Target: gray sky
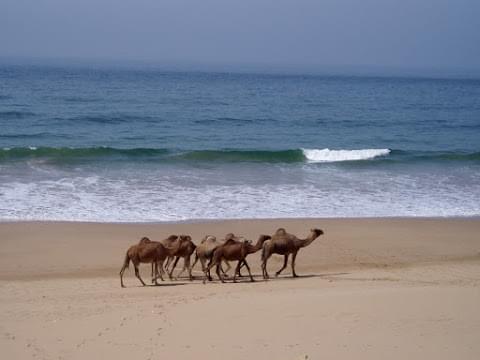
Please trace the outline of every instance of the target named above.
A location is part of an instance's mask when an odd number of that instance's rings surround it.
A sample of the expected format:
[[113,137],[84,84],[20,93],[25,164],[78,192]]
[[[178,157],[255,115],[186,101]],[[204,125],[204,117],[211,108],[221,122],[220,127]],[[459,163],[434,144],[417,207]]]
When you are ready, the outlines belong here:
[[214,64],[260,64],[310,66],[365,66],[448,68],[480,68],[480,0],[236,0],[29,0],[0,0],[0,57],[34,57],[133,60]]

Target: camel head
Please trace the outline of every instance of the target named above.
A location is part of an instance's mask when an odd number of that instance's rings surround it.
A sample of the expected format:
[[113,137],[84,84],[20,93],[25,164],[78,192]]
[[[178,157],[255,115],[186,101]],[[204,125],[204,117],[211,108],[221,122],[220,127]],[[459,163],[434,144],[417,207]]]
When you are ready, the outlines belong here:
[[314,233],[315,237],[319,237],[319,236],[324,234],[323,230],[316,228],[312,228],[311,231],[313,235]]

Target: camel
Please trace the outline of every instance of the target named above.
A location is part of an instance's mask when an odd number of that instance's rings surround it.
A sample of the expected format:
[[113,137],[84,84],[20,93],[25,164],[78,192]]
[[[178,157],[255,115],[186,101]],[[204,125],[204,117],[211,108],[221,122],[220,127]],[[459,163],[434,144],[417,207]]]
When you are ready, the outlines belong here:
[[[171,235],[165,239],[158,241],[163,244],[162,245],[170,247],[172,247],[174,242],[177,238],[177,236],[175,235]],[[175,257],[176,256],[172,255],[167,258],[165,265],[165,271],[169,272],[168,271],[168,269]]]
[[232,239],[227,240],[226,242],[215,249],[213,253],[212,259],[205,271],[204,284],[207,278],[207,275],[212,267],[216,265],[216,271],[217,275],[222,282],[224,282],[223,276],[220,273],[220,268],[222,260],[225,261],[238,261],[233,278],[233,282],[236,282],[236,276],[240,273],[240,268],[243,264],[247,269],[252,283],[254,280],[251,273],[250,268],[246,260],[246,256],[256,252],[261,249],[265,241],[271,239],[271,237],[267,235],[260,235],[255,245],[251,245],[251,241],[236,241]]
[[[200,243],[196,248],[194,264],[193,262],[192,266],[192,270],[199,259],[200,261],[203,273],[206,271],[207,265],[207,261],[211,260],[213,253],[216,248],[224,243],[229,240],[239,240],[239,238],[235,237],[233,233],[228,233],[225,237],[225,241],[219,241],[216,237],[212,235],[208,235],[203,238]],[[222,272],[225,274],[231,267],[227,261],[227,270],[225,271],[221,268]],[[210,272],[208,272],[208,277],[210,281],[211,279]]]
[[[158,241],[153,241],[148,238],[145,237],[140,240],[138,244],[142,244],[150,242],[154,242],[158,243],[158,242],[167,247],[172,247],[174,242],[178,239],[178,235],[171,235],[166,238],[157,242]],[[151,268],[151,272],[152,282],[153,284],[154,274],[154,264],[152,261]],[[169,260],[174,256],[169,256],[167,259],[167,263],[166,267],[168,267],[168,260]],[[160,270],[160,271],[163,275],[163,266]]]
[[[153,241],[146,237],[143,237],[138,244],[132,246],[127,250],[122,268],[121,267],[120,274],[121,286],[125,288],[123,281],[123,274],[126,268],[128,268],[130,261],[133,263],[135,270],[135,275],[145,287],[146,283],[140,278],[139,267],[140,263],[150,263],[154,266],[155,276],[152,280],[157,286],[158,284],[157,280],[159,276],[163,282],[162,270],[163,263],[167,257],[177,252],[184,240],[180,238],[176,240],[174,247],[166,247],[159,242]],[[158,265],[160,265],[160,274],[158,269]]]
[[297,254],[300,249],[309,245],[317,238],[324,233],[321,229],[311,229],[310,234],[304,239],[298,239],[295,235],[287,233],[284,228],[279,228],[275,233],[270,240],[264,241],[262,249],[262,272],[264,279],[268,279],[269,277],[267,270],[267,261],[272,254],[277,254],[284,255],[284,263],[281,269],[276,272],[276,277],[286,268],[289,255],[292,254],[291,268],[292,268],[292,277],[298,277],[295,271],[295,262]]
[[182,238],[182,243],[179,249],[175,254],[175,260],[169,274],[170,280],[174,270],[180,258],[184,258],[184,265],[182,269],[176,278],[178,278],[182,275],[185,270],[188,270],[189,278],[191,282],[193,280],[192,271],[192,267],[190,266],[190,262],[191,256],[196,249],[196,245],[192,241],[191,237],[187,235],[180,235],[180,238]]

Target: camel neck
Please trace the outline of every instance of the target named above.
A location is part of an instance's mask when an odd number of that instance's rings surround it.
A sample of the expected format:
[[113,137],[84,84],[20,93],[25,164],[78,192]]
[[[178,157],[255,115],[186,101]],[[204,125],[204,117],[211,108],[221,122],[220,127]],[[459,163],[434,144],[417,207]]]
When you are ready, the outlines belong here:
[[249,253],[254,253],[261,249],[263,244],[266,238],[260,237],[257,241],[255,245],[249,245],[248,244],[247,249]]
[[307,238],[303,239],[298,239],[298,240],[296,245],[300,248],[305,247],[311,244],[316,238],[316,237],[312,235],[314,234],[310,234]]

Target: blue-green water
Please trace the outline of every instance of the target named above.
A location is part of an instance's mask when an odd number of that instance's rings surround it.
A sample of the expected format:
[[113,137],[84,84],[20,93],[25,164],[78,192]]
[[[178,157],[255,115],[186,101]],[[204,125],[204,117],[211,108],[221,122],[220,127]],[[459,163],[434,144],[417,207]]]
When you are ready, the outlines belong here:
[[112,221],[169,221],[213,218],[371,216],[480,216],[480,79],[441,79],[419,78],[168,72],[150,69],[120,69],[0,65],[0,219],[30,219]]

